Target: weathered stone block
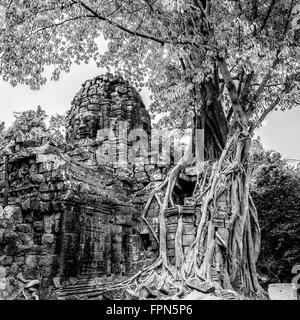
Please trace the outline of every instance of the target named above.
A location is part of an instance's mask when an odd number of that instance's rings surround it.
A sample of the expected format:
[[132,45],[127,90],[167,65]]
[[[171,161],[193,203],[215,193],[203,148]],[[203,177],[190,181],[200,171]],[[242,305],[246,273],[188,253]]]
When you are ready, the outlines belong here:
[[154,164],[146,164],[144,167],[144,168],[147,172],[151,172],[155,171],[156,167]]
[[152,174],[151,173],[150,181],[161,181],[166,177],[159,171],[156,172]]
[[175,240],[169,240],[167,243],[167,248],[170,249],[174,249],[175,247]]
[[43,183],[45,180],[44,176],[41,174],[37,174],[31,173],[30,176],[30,181],[31,179],[32,183],[37,184]]
[[49,266],[43,266],[41,267],[41,271],[40,273],[42,278],[48,278],[52,277],[53,273],[53,269],[52,269],[51,265]]
[[49,245],[53,244],[55,240],[55,235],[53,234],[44,234],[42,237],[42,244]]
[[45,215],[44,218],[44,232],[47,234],[51,234],[53,230],[54,222],[54,215]]
[[40,253],[40,247],[37,245],[36,244],[32,245],[27,245],[19,244],[18,243],[17,248],[18,255],[22,256],[29,255],[35,255]]
[[16,263],[14,263],[10,266],[8,274],[12,276],[16,277],[20,271],[20,268],[18,264]]
[[42,183],[40,187],[40,192],[44,192],[42,193],[46,192],[49,192],[50,190],[50,184],[48,183]]
[[223,228],[225,228],[225,219],[219,219],[217,218],[213,220],[213,224],[218,227]]
[[[121,254],[122,252],[122,246],[120,242],[118,243],[112,243],[112,248],[113,252],[117,254]],[[115,257],[117,256],[119,255],[115,255]]]
[[195,235],[193,234],[191,235],[183,235],[182,240],[183,246],[188,246],[192,244],[195,239]]
[[197,229],[195,225],[193,224],[187,224],[187,223],[183,225],[183,234],[186,235],[195,235],[197,231]]
[[5,267],[8,266],[12,265],[13,261],[13,257],[12,256],[2,255],[4,256],[0,256],[0,265],[5,266]]
[[50,202],[40,202],[40,211],[43,213],[48,213],[52,211],[52,203]]
[[52,209],[54,212],[58,212],[63,210],[63,205],[61,201],[53,201],[52,204]]
[[[0,219],[4,219],[6,215],[6,214],[3,208],[2,207],[1,205],[0,207]],[[0,192],[1,190],[1,185],[0,187]]]
[[24,245],[28,245],[30,246],[34,244],[32,235],[28,233],[19,233],[19,238],[22,244]]
[[41,210],[41,205],[40,201],[35,201],[37,200],[31,202],[31,210],[36,211],[36,212]]
[[20,266],[24,265],[25,263],[25,257],[23,256],[19,256],[15,257],[15,263]]
[[40,196],[41,200],[44,201],[52,201],[54,198],[54,194],[52,193],[42,193]]
[[6,218],[9,219],[10,219],[18,223],[22,223],[23,221],[22,211],[20,207],[18,206],[6,206],[4,210],[6,214]]
[[43,232],[44,230],[44,221],[34,221],[33,224],[33,230],[36,232]]
[[15,243],[16,239],[18,238],[18,234],[12,230],[5,230],[2,237],[2,244],[6,244]]
[[149,182],[149,178],[147,174],[144,172],[140,172],[142,173],[136,173],[134,176],[138,183],[147,183]]
[[30,224],[20,224],[16,226],[15,229],[16,232],[27,233],[29,233],[31,231],[31,227]]
[[56,189],[59,191],[67,190],[66,189],[66,187],[64,182],[58,182],[56,185]]
[[22,201],[21,205],[22,209],[22,210],[27,211],[31,209],[31,203],[30,199],[29,199]]
[[118,225],[132,225],[132,217],[129,215],[117,215],[115,218],[115,224]]
[[122,241],[122,236],[118,234],[114,234],[116,235],[113,235],[112,240],[114,243],[121,243]]
[[41,173],[43,173],[44,175],[44,173],[52,171],[54,169],[53,164],[52,162],[43,162],[45,163],[41,163],[39,164],[39,168],[38,172]]
[[123,229],[124,228],[120,225],[113,225],[111,229],[111,232],[115,234],[119,234],[122,233]]
[[25,265],[23,269],[24,278],[33,279],[37,278],[38,274],[38,257],[35,255],[28,255],[26,258]]
[[169,249],[168,248],[167,253],[169,257],[174,257],[175,255],[175,249]]
[[54,232],[57,233],[60,231],[60,221],[61,213],[56,213],[54,219]]
[[167,233],[167,238],[168,242],[170,240],[175,240],[176,233]]
[[137,196],[133,198],[132,201],[133,204],[144,204],[145,202],[144,196]]
[[37,211],[33,211],[32,213],[33,221],[41,221],[43,220],[44,212],[43,212],[39,210]]
[[168,232],[171,233],[176,233],[178,226],[177,224],[169,224],[167,227]]

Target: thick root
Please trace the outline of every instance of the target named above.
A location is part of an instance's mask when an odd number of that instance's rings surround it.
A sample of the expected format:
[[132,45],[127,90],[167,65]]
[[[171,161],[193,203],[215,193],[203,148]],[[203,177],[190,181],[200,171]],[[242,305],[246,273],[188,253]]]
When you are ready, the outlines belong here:
[[[142,296],[156,296],[151,290],[156,286],[156,291],[177,291],[176,296],[180,293],[187,292],[187,283],[192,277],[208,283],[213,283],[220,290],[235,290],[238,294],[252,298],[266,298],[266,294],[257,281],[256,262],[259,254],[260,240],[260,231],[255,207],[249,193],[250,179],[250,173],[244,153],[248,142],[248,136],[238,129],[227,142],[219,160],[210,166],[206,163],[202,168],[201,175],[198,174],[196,186],[193,195],[196,200],[201,203],[201,214],[196,217],[197,232],[195,240],[184,255],[182,239],[183,227],[182,215],[179,206],[179,214],[177,230],[175,238],[175,267],[169,263],[167,255],[167,235],[165,213],[169,205],[175,205],[172,196],[173,190],[179,174],[184,169],[197,161],[190,152],[171,170],[166,180],[152,191],[143,212],[142,218],[146,223],[146,216],[152,201],[156,200],[160,206],[159,219],[159,236],[157,237],[151,227],[147,224],[159,243],[159,258],[153,265],[146,268],[130,279],[118,285],[127,288],[139,295],[142,288],[147,287],[143,292]],[[218,200],[223,194],[227,197],[229,217],[227,221],[226,230],[228,236],[223,239],[214,223],[215,216],[218,211]],[[164,190],[165,195],[162,202],[157,194]],[[213,272],[219,275],[217,284],[213,276]],[[150,279],[155,279],[153,284],[149,283]]]

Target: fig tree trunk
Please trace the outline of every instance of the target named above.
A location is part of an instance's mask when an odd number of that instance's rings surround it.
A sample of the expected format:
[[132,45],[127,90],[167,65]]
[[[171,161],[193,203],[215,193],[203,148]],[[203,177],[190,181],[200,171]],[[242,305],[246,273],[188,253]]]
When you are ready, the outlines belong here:
[[[229,92],[233,91],[231,95],[232,106],[226,116],[220,100],[219,70],[216,70],[217,80],[209,79],[195,89],[195,102],[193,128],[189,146],[184,156],[169,172],[166,179],[152,191],[143,210],[142,219],[147,225],[159,244],[159,257],[153,265],[146,267],[133,277],[122,284],[138,293],[141,288],[151,280],[154,273],[159,277],[159,289],[168,284],[178,289],[177,296],[181,295],[191,279],[203,282],[213,283],[218,290],[230,290],[249,298],[267,298],[266,294],[258,282],[256,264],[260,248],[260,231],[256,209],[249,192],[250,186],[251,169],[249,163],[249,152],[253,131],[248,105],[241,106],[234,84],[230,81],[226,67],[221,60],[220,69]],[[191,166],[195,167],[197,174],[197,182],[192,196],[198,211],[195,218],[196,237],[187,250],[183,251],[183,220],[182,207],[173,199],[174,189],[180,173],[186,168]],[[177,205],[178,210],[178,222],[175,237],[175,264],[169,260],[167,252],[167,235],[166,210]],[[159,206],[159,234],[155,234],[147,220],[147,214],[151,204],[155,200]],[[199,142],[195,129],[204,129],[204,160],[199,158]],[[216,221],[219,217],[220,211],[218,204],[221,198],[226,198],[226,207],[221,210],[225,212],[224,225],[220,226]]]
[[[249,164],[249,151],[252,133],[249,127],[238,121],[233,121],[228,125],[220,104],[216,99],[207,99],[205,106],[198,115],[199,118],[194,121],[194,130],[200,123],[200,128],[205,128],[205,162],[197,158],[197,135],[192,134],[189,147],[186,153],[179,163],[172,169],[163,183],[153,190],[144,209],[143,218],[146,222],[146,215],[152,201],[156,201],[160,204],[159,223],[159,234],[157,239],[159,243],[159,258],[153,266],[145,270],[145,272],[160,270],[162,284],[167,277],[171,281],[181,282],[183,286],[192,278],[198,278],[202,281],[213,283],[213,274],[218,274],[221,289],[228,289],[251,298],[260,298],[266,296],[257,279],[256,264],[260,248],[260,231],[256,209],[249,192],[251,171]],[[169,262],[167,254],[167,232],[165,212],[168,207],[176,205],[172,197],[175,184],[181,171],[188,166],[196,166],[198,177],[193,196],[197,204],[202,207],[195,223],[197,229],[196,238],[185,255],[183,251],[183,227],[182,216],[179,209],[178,225],[175,237],[175,267]],[[218,202],[221,197],[226,197],[226,210],[227,216],[225,228],[220,228],[214,223],[218,213]],[[164,191],[164,198],[160,199],[158,194]]]

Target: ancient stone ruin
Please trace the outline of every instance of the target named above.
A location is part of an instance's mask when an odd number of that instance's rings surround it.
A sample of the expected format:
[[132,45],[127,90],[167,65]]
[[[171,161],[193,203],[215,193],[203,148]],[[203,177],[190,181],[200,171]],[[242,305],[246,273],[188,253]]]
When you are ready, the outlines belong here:
[[[86,82],[73,100],[71,109],[67,115],[67,130],[66,145],[63,149],[53,145],[48,141],[37,141],[15,137],[11,143],[9,152],[1,155],[0,176],[1,184],[0,203],[5,204],[0,213],[0,262],[2,278],[6,282],[3,298],[30,299],[36,298],[45,299],[54,296],[68,296],[70,292],[63,292],[64,287],[81,284],[85,293],[93,288],[94,283],[114,281],[119,277],[132,275],[139,270],[148,259],[150,263],[155,258],[157,246],[153,238],[143,238],[137,227],[142,203],[140,197],[130,203],[130,196],[143,188],[152,181],[161,181],[166,173],[167,168],[158,168],[154,165],[139,165],[114,163],[98,164],[96,151],[103,141],[97,140],[97,132],[101,129],[112,127],[118,121],[127,121],[127,131],[137,128],[142,128],[149,133],[151,129],[150,117],[137,91],[121,78],[108,74]],[[119,140],[117,145],[121,151],[123,141]],[[145,254],[147,248],[153,252]],[[153,212],[153,216],[157,216],[157,212]],[[81,294],[79,289],[75,292]]]
[[[134,135],[131,140],[124,137],[135,129],[143,129],[149,136],[151,131],[150,117],[137,91],[120,77],[106,74],[85,82],[73,101],[71,108],[67,115],[67,126],[66,145],[58,147],[46,140],[40,141],[25,138],[15,137],[0,158],[0,205],[0,252],[0,280],[2,284],[1,299],[83,299],[116,298],[119,293],[105,293],[104,285],[112,284],[137,273],[141,269],[156,260],[158,253],[158,245],[157,240],[159,207],[157,202],[151,203],[146,219],[141,219],[143,209],[152,190],[165,179],[172,165],[153,163],[148,157],[145,161],[142,154],[135,154],[139,161],[131,161],[128,147],[132,146],[140,140]],[[183,217],[183,250],[185,255],[196,234],[196,224],[200,209],[192,200],[197,178],[193,168],[184,170],[180,175],[175,188],[176,205],[166,211],[167,223],[168,256],[171,262],[175,254],[174,241],[180,206]],[[220,200],[219,211],[215,224],[219,229],[220,237],[227,237],[226,221],[229,217],[228,212],[224,212],[221,202],[227,203],[225,198]],[[110,161],[110,157],[105,156],[105,143],[109,148],[108,128],[112,129],[116,139],[116,161]],[[217,261],[213,280],[218,281]],[[120,123],[126,123],[125,131],[120,131]],[[102,129],[105,135],[98,135]]]

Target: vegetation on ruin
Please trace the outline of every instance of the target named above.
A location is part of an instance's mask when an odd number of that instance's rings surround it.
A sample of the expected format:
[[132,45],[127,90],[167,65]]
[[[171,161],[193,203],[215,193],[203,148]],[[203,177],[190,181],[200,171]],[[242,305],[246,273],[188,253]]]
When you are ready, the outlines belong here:
[[39,140],[50,141],[56,145],[62,145],[65,141],[64,135],[65,123],[65,119],[64,115],[58,115],[60,114],[52,115],[50,118],[42,108],[43,107],[39,106],[34,110],[29,110],[21,112],[14,112],[14,117],[15,119],[10,127],[6,128],[4,123],[0,123],[0,145],[3,149],[8,145],[12,137],[19,139]]
[[[190,146],[184,157],[170,172],[165,182],[153,190],[143,213],[145,218],[151,201],[157,201],[160,206],[159,258],[155,264],[146,268],[133,278],[122,284],[130,286],[135,283],[134,290],[139,291],[145,280],[155,272],[159,273],[160,286],[167,282],[180,288],[190,279],[195,277],[206,282],[212,282],[212,265],[217,262],[222,279],[222,289],[233,289],[232,284],[236,278],[240,278],[239,293],[253,298],[266,296],[257,279],[256,264],[260,248],[260,230],[256,208],[249,192],[252,170],[249,160],[249,152],[254,131],[271,111],[289,109],[299,104],[299,32],[300,6],[298,0],[253,0],[249,1],[217,0],[146,0],[104,1],[86,0],[8,1],[1,0],[0,4],[6,8],[6,28],[1,31],[0,42],[0,71],[2,78],[12,84],[23,83],[37,90],[46,82],[43,72],[46,66],[53,67],[52,79],[58,80],[61,72],[68,72],[73,64],[95,60],[98,66],[116,69],[138,87],[145,85],[153,92],[153,103],[150,108],[153,113],[163,113],[161,125],[180,126],[192,123],[194,129],[205,129],[205,162],[200,159],[199,142],[196,134],[192,134]],[[165,211],[169,206],[176,205],[172,195],[179,172],[188,166],[197,167],[198,182],[193,195],[201,207],[201,213],[197,220],[197,236],[186,257],[181,250],[182,234],[182,220],[180,216],[176,238],[176,267],[171,266],[167,258]],[[229,231],[226,237],[222,237],[213,223],[217,209],[216,202],[224,193],[228,197]],[[101,36],[108,42],[108,51],[101,55],[99,46]],[[162,190],[165,196],[159,197]]]

